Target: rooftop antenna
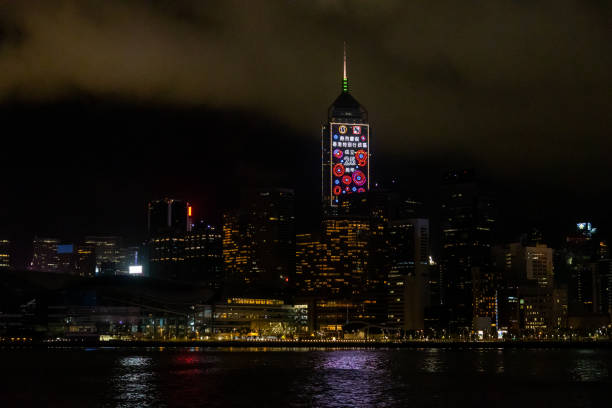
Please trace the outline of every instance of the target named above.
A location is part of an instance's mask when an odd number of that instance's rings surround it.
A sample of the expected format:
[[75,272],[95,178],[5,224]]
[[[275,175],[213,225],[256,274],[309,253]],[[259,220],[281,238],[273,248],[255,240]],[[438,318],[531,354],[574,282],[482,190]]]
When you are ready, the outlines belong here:
[[346,45],[346,41],[344,41],[344,51],[343,70],[343,74],[342,89],[343,93],[349,93],[349,88],[347,72],[347,58]]

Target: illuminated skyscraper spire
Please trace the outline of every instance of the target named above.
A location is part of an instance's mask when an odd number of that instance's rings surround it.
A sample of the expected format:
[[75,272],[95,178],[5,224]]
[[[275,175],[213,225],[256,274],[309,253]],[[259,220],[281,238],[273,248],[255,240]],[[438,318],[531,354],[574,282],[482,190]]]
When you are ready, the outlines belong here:
[[346,41],[344,41],[344,54],[343,71],[342,92],[345,93],[349,93],[349,88],[347,72],[347,58],[346,45]]
[[347,45],[344,41],[343,59],[342,91],[329,108],[327,122],[323,125],[322,132],[322,197],[326,214],[338,213],[337,208],[345,197],[352,194],[366,193],[370,188],[370,126],[368,122],[368,114],[365,108],[351,95],[348,80],[348,64]]

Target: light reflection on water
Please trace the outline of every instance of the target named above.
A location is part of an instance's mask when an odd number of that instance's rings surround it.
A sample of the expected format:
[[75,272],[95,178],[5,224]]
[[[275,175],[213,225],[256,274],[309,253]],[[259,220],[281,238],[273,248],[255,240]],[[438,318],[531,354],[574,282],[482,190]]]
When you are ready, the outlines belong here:
[[504,362],[505,364],[505,357],[504,350],[502,349],[498,349],[497,352],[496,357],[496,361],[495,370],[496,374],[503,374],[505,369]]
[[428,373],[439,373],[445,371],[447,367],[446,361],[441,354],[443,352],[439,349],[424,349],[423,352],[426,356],[423,361],[422,370]]
[[366,350],[340,350],[320,353],[320,360],[315,368],[316,378],[310,384],[311,406],[343,407],[352,406],[389,406],[389,369],[388,362],[384,354],[376,353]]
[[115,400],[116,406],[121,407],[136,407],[159,406],[159,400],[156,404],[157,396],[157,392],[154,381],[154,371],[152,365],[152,357],[148,356],[128,356],[119,359],[115,369],[115,373],[110,381],[111,385],[111,394]]
[[[606,362],[598,359],[596,354],[591,353],[580,353],[584,354],[575,360],[575,366],[570,371],[570,376],[574,381],[585,382],[592,382],[604,380],[609,376]],[[587,351],[592,352],[592,349]]]
[[[93,350],[75,349],[16,352],[0,350],[3,372],[0,391],[0,406],[61,406],[152,407],[178,406],[187,407],[232,407],[236,406],[263,407],[395,407],[412,406],[445,407],[452,406],[515,407],[570,406],[609,406],[609,391],[612,387],[612,350],[530,350],[514,349],[492,350],[462,349],[355,349],[351,350],[293,349],[245,349],[176,348],[168,347],[164,349],[123,349]],[[31,384],[37,384],[35,393],[31,389]]]

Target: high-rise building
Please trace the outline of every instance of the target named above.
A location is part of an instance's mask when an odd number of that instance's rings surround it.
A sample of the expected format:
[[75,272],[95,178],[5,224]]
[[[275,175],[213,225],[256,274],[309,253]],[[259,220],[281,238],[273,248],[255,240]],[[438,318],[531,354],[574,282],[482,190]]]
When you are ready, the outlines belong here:
[[240,213],[237,211],[228,211],[223,214],[222,241],[222,246],[223,262],[227,277],[232,284],[241,285],[243,282],[247,284],[251,282],[253,274],[258,270],[253,252],[254,252],[253,245],[248,245],[249,242],[254,243],[253,231],[245,226],[241,221]]
[[334,214],[344,198],[352,194],[364,193],[370,189],[370,156],[370,129],[367,112],[350,93],[347,72],[347,59],[345,46],[344,59],[344,73],[342,83],[342,92],[328,110],[328,118],[322,129],[322,196],[324,213]]
[[563,272],[567,281],[568,327],[572,328],[589,329],[599,328],[608,325],[612,316],[610,314],[610,263],[607,243],[601,239],[598,230],[589,222],[581,222],[576,224],[576,230],[566,238],[565,246],[562,250],[562,256],[558,260],[557,269]]
[[[494,224],[493,205],[491,198],[485,194],[476,180],[474,172],[470,170],[449,171],[443,179],[441,218],[441,246],[440,277],[442,302],[449,310],[449,327],[453,330],[469,331],[478,318],[486,318],[491,315],[490,300],[494,298],[495,288],[491,285],[494,281],[490,269],[490,251],[492,243],[492,233]],[[480,307],[474,308],[474,301],[480,302]]]
[[0,269],[7,269],[11,267],[11,243],[8,239],[0,238]]
[[226,212],[223,218],[223,260],[230,283],[238,290],[250,285],[268,293],[277,295],[293,285],[295,263],[294,190],[274,188],[243,191],[240,209]]
[[152,277],[164,279],[183,280],[185,276],[185,243],[186,235],[192,228],[193,209],[189,203],[183,200],[165,198],[161,200],[152,201],[148,205],[148,227],[149,239],[148,243],[149,267],[149,273]]
[[[122,238],[115,236],[87,236],[85,238],[83,247],[84,251],[93,250],[95,257],[95,274],[114,276],[118,274],[121,268],[121,255],[120,250],[122,246]],[[87,253],[83,253],[83,259]],[[87,272],[84,276],[88,276]]]
[[590,222],[581,222],[577,223],[575,232],[566,238],[564,263],[563,267],[567,269],[568,285],[568,300],[569,314],[575,316],[597,313],[597,285],[598,263],[605,255],[601,253],[599,241],[595,239],[597,231]]
[[328,219],[323,221],[321,239],[316,239],[310,234],[298,234],[297,251],[297,264],[296,268],[297,276],[297,284],[300,295],[321,298],[354,299],[360,296],[365,285],[368,257],[368,243],[369,225],[367,220],[355,219]]
[[328,218],[323,221],[321,239],[316,239],[310,234],[300,234],[297,238],[296,261],[296,283],[298,296],[312,305],[309,309],[316,330],[342,331],[345,324],[352,321],[371,321],[376,317],[371,308],[377,299],[371,297],[367,290],[367,277],[369,253],[368,248],[370,224],[368,219],[355,218]]
[[499,323],[499,329],[506,330],[518,330],[525,329],[540,332],[557,329],[564,320],[562,302],[564,302],[562,289],[554,287],[553,261],[554,253],[553,249],[544,244],[536,243],[540,240],[523,240],[523,242],[495,246],[492,250],[493,265],[499,279],[496,288],[497,319]]
[[171,233],[182,234],[191,230],[192,208],[190,204],[183,200],[164,198],[164,199],[152,201],[148,204],[148,232],[150,236],[165,236]]
[[29,269],[36,271],[47,272],[58,272],[59,270],[58,245],[60,245],[60,240],[52,238],[43,238],[35,237],[33,240],[33,257]]
[[406,219],[391,221],[388,228],[389,244],[389,268],[386,282],[388,287],[387,293],[388,321],[389,325],[407,330],[424,330],[424,313],[429,304],[429,293],[427,289],[429,265],[429,221],[425,219]]
[[612,321],[612,259],[603,259],[598,262],[597,285],[597,294],[596,298],[598,299],[596,312],[606,315]]
[[185,265],[185,233],[181,234],[172,234],[155,236],[150,238],[148,243],[150,276],[155,278],[176,280],[180,280],[181,275]]
[[201,221],[196,223],[190,232],[188,232],[185,238],[185,260],[187,272],[186,274],[189,281],[202,283],[213,289],[220,289],[224,281],[223,270],[222,245],[222,234],[219,228]]
[[347,59],[345,46],[341,93],[329,108],[326,122],[322,126],[321,148],[322,158],[321,180],[323,217],[319,237],[315,238],[309,234],[301,234],[298,238],[296,254],[296,287],[299,296],[307,299],[311,306],[309,310],[316,327],[321,330],[342,331],[345,324],[353,321],[368,322],[379,321],[386,317],[384,282],[386,276],[384,227],[388,219],[384,206],[379,206],[379,198],[386,199],[382,195],[369,197],[371,178],[370,126],[368,122],[368,113],[350,93],[347,72]]

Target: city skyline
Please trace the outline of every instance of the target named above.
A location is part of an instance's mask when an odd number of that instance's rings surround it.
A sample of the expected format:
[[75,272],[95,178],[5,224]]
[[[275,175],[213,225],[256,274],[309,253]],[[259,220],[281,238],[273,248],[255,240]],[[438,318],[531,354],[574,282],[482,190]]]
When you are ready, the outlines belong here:
[[[239,305],[291,305],[292,310],[279,321],[290,325],[294,317],[301,321],[296,333],[344,336],[367,336],[371,327],[384,333],[388,328],[422,338],[441,335],[447,328],[449,335],[483,340],[538,335],[558,337],[566,330],[603,328],[610,317],[610,262],[605,228],[603,236],[588,218],[565,230],[553,247],[548,246],[541,231],[533,226],[512,237],[495,234],[501,215],[494,187],[473,169],[447,170],[435,189],[439,195],[426,205],[414,198],[414,188],[400,188],[396,179],[387,186],[371,179],[375,165],[368,111],[352,96],[347,73],[347,51],[345,42],[340,93],[328,109],[328,116],[321,129],[320,194],[316,221],[305,234],[296,231],[296,197],[293,188],[254,188],[247,183],[238,187],[240,197],[224,210],[218,227],[195,217],[193,202],[175,197],[151,200],[147,205],[146,239],[138,246],[127,246],[120,236],[88,236],[72,242],[50,237],[33,237],[32,261],[26,268],[35,274],[25,276],[25,282],[43,271],[94,279],[95,292],[104,290],[99,282],[111,278],[111,287],[121,283],[121,277],[147,277],[137,285],[155,286],[164,281],[180,285],[189,284],[206,292],[208,301],[217,300],[217,305],[192,305],[210,318],[183,324],[183,336],[203,340],[198,332],[245,335],[246,326],[235,327],[231,311]],[[5,271],[11,259],[10,241],[4,240],[2,250]],[[130,329],[155,339],[159,334],[140,324]],[[229,311],[212,318],[225,299]],[[215,319],[228,319],[225,329],[215,329]],[[276,323],[268,322],[260,330],[270,330]],[[178,319],[173,336],[180,338]],[[125,330],[121,323],[112,330]],[[89,330],[85,325],[77,330]]]
[[[250,32],[247,8],[230,20],[224,14],[235,7],[217,5],[205,11],[191,1],[155,6],[139,2],[129,6],[107,1],[103,14],[106,22],[86,31],[93,3],[85,0],[52,7],[39,2],[9,5],[3,20],[3,44],[14,53],[4,57],[0,80],[0,113],[8,129],[19,129],[21,137],[8,139],[8,150],[24,154],[2,163],[2,170],[11,176],[3,188],[8,196],[21,198],[0,203],[0,232],[26,242],[34,235],[76,237],[89,234],[121,234],[136,243],[145,237],[143,209],[148,201],[171,196],[193,201],[195,214],[215,222],[225,208],[231,207],[241,186],[295,188],[299,214],[311,214],[319,184],[312,176],[318,165],[318,129],[326,114],[322,110],[336,95],[342,60],[342,41],[348,41],[352,77],[361,101],[366,99],[374,129],[375,180],[387,184],[395,177],[424,202],[429,202],[445,168],[475,168],[496,188],[510,235],[535,225],[545,229],[569,228],[573,222],[589,218],[608,231],[612,225],[606,203],[612,200],[612,185],[604,175],[612,170],[604,156],[610,144],[606,131],[611,121],[604,91],[610,88],[609,60],[597,53],[609,32],[601,26],[610,9],[593,2],[577,5],[575,20],[568,1],[545,6],[493,2],[488,9],[469,4],[453,13],[443,12],[452,6],[415,6],[392,3],[371,11],[365,3],[355,3],[347,11],[336,5],[303,5],[298,2],[262,6],[252,22],[284,21],[295,26],[301,41],[271,40],[288,26],[261,35],[238,57]],[[186,30],[209,47],[183,60],[178,72],[202,74],[187,98],[176,98],[163,87],[170,75],[137,51],[120,57],[104,40],[118,34],[134,39],[136,29],[123,24],[126,15],[144,13],[152,18],[142,21],[142,49],[155,50],[150,58],[163,58],[166,51],[151,39],[163,39],[170,49],[185,50],[177,38],[158,23]],[[54,65],[38,64],[35,71],[16,72],[14,54],[35,65],[41,56],[40,47],[56,50],[61,41],[45,23],[54,17],[62,21],[76,59],[65,82]],[[223,36],[209,40],[205,15],[216,16],[227,30],[235,30],[240,40],[236,45]],[[465,30],[473,45],[452,35],[468,15],[482,16],[480,24]],[[210,79],[236,57],[245,64],[233,64],[234,80],[212,85]],[[104,56],[114,67],[111,74],[99,64],[94,75],[85,68]],[[253,69],[255,55],[267,55],[265,69]],[[79,38],[99,52],[95,55],[72,42]],[[326,20],[322,36],[305,35]],[[206,51],[219,52],[216,64],[207,64]],[[298,217],[299,230],[313,222],[307,215]],[[365,16],[377,23],[360,32]],[[135,80],[132,72],[138,68],[149,74]],[[494,25],[507,20],[507,33]],[[129,50],[136,46],[132,39],[120,49]],[[70,154],[74,147],[83,147],[83,154]],[[449,43],[440,42],[439,35],[448,35]],[[330,27],[352,27],[340,33]],[[408,22],[391,17],[407,14]],[[486,28],[491,35],[475,36]],[[375,30],[384,22],[388,30]],[[538,18],[550,24],[536,25]],[[527,41],[529,34],[540,41]]]

